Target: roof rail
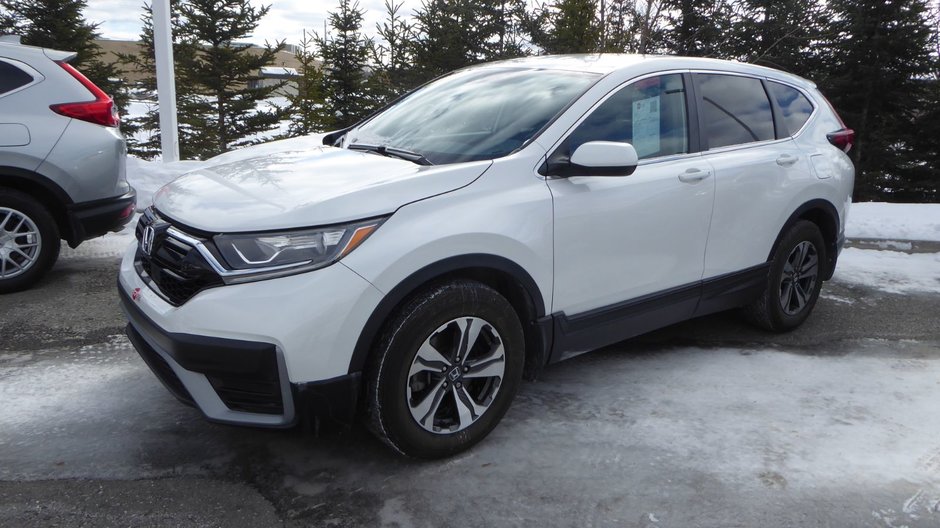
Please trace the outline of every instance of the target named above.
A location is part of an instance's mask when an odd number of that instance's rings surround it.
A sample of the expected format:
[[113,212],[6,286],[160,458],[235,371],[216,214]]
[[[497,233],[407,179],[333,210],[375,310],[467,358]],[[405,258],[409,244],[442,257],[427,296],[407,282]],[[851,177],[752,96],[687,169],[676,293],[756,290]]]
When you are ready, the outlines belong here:
[[21,36],[12,34],[2,34],[0,37],[0,42],[4,43],[21,44]]

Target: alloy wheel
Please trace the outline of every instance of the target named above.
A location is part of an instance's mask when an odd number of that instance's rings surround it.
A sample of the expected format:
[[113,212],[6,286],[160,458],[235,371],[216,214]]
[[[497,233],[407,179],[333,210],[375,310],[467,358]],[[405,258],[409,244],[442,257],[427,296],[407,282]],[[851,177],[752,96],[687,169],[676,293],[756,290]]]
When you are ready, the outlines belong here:
[[42,239],[38,228],[33,220],[21,212],[11,208],[0,207],[0,279],[8,279],[21,275],[30,269],[36,262],[39,256]]
[[783,311],[788,315],[794,315],[800,313],[809,302],[814,290],[818,276],[819,265],[818,252],[814,244],[808,241],[801,241],[790,253],[784,266],[779,289],[779,298]]
[[454,319],[442,325],[430,335],[418,349],[410,368],[406,385],[406,398],[412,417],[424,430],[437,434],[449,434],[464,430],[474,423],[488,410],[498,392],[505,374],[506,360],[503,343],[498,333],[492,325],[478,317],[467,316]]

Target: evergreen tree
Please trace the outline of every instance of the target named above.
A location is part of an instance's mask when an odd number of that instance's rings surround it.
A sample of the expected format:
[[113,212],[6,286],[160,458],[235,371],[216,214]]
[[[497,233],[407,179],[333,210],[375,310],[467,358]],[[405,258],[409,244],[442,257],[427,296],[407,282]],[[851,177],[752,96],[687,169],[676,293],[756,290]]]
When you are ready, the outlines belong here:
[[673,29],[666,34],[666,44],[671,52],[679,55],[721,58],[731,58],[733,54],[733,42],[732,35],[733,11],[729,0],[667,0],[666,6],[670,11],[669,24]]
[[294,56],[299,63],[296,93],[289,93],[287,97],[289,104],[287,112],[291,120],[287,136],[298,136],[323,131],[327,122],[323,95],[324,81],[322,66],[315,51],[315,36],[304,29],[300,45]]
[[316,39],[324,64],[324,100],[331,113],[327,118],[327,126],[333,129],[340,129],[351,125],[369,114],[376,104],[367,89],[366,76],[369,58],[372,52],[372,41],[360,31],[364,14],[357,1],[340,0],[338,11],[329,13],[329,22],[331,33]]
[[414,39],[414,28],[411,22],[400,14],[402,3],[391,0],[385,0],[386,19],[376,25],[377,38],[372,49],[372,60],[375,65],[372,75],[369,79],[371,91],[381,100],[389,101],[415,87],[419,83],[414,66],[412,43]]
[[14,34],[15,30],[19,23],[18,20],[13,12],[7,10],[2,2],[0,2],[0,35],[10,34]]
[[623,52],[644,54],[659,51],[663,48],[663,42],[665,29],[663,25],[665,4],[665,0],[609,0],[604,8],[603,41],[602,50],[606,52]]
[[422,82],[454,70],[478,63],[521,56],[527,53],[526,45],[521,36],[527,23],[524,1],[520,0],[425,0],[415,14],[414,62]]
[[261,109],[260,104],[278,89],[279,85],[263,87],[254,86],[253,81],[260,81],[259,70],[273,63],[277,53],[284,48],[284,42],[268,45],[258,53],[237,41],[249,37],[263,17],[268,13],[270,6],[253,7],[248,0],[180,0],[180,20],[181,38],[198,46],[198,53],[178,58],[178,70],[186,81],[192,84],[193,90],[203,96],[201,100],[193,100],[186,110],[192,119],[192,141],[186,146],[195,157],[206,158],[256,141],[250,137],[275,129],[280,119],[280,112]]
[[87,6],[87,0],[0,0],[0,7],[3,11],[0,15],[0,32],[9,32],[21,35],[23,44],[75,52],[77,56],[70,62],[90,80],[113,98],[118,109],[122,114],[126,108],[128,98],[116,66],[101,60],[103,53],[95,41],[99,37],[98,24],[87,22],[82,13]]
[[377,39],[372,49],[372,59],[377,66],[372,76],[379,78],[379,82],[386,98],[401,94],[414,86],[413,60],[411,46],[414,35],[414,25],[407,19],[400,14],[402,3],[394,0],[385,0],[385,20],[375,26]]
[[923,158],[910,146],[921,144],[923,132],[913,126],[934,110],[928,106],[933,98],[928,80],[936,70],[936,56],[931,53],[932,26],[928,16],[928,0],[829,0],[829,6],[832,11],[831,37],[825,44],[826,53],[825,72],[817,80],[847,125],[856,131],[856,142],[851,152],[857,172],[855,197],[860,200],[890,198],[906,185],[906,180],[923,165]]
[[414,55],[415,65],[420,72],[421,80],[426,81],[450,71],[471,65],[482,61],[481,52],[483,46],[476,34],[477,25],[475,3],[471,0],[457,0],[452,2],[444,0],[424,0],[421,7],[414,14],[417,37],[414,43]]
[[602,27],[597,17],[599,8],[596,0],[561,0],[549,6],[543,5],[530,16],[527,26],[533,43],[549,54],[588,53],[599,51],[601,45]]
[[810,44],[825,37],[829,26],[829,14],[820,0],[741,0],[737,7],[738,15],[732,31],[736,43],[735,58],[799,74],[813,79],[817,74],[816,51]]

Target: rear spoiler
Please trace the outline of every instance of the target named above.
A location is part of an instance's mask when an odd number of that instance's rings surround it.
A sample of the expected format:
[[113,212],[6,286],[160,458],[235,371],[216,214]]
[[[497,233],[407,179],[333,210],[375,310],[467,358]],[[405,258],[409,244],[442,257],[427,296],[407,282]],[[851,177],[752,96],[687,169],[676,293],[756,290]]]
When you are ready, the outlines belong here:
[[69,62],[77,56],[77,52],[72,52],[62,51],[50,49],[43,49],[43,53],[50,59],[56,62]]
[[[69,62],[77,56],[77,52],[69,52],[50,49],[42,49],[44,55],[51,60],[58,62]],[[22,45],[21,39],[21,35],[4,34],[0,36],[0,43],[5,43],[9,44]]]

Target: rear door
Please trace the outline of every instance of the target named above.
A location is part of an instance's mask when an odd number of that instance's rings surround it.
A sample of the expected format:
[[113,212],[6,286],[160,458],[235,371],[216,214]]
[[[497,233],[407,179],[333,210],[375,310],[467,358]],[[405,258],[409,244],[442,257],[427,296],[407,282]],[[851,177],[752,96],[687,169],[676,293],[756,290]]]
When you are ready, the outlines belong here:
[[812,174],[807,157],[787,134],[783,123],[775,123],[773,108],[763,80],[755,77],[724,73],[694,73],[696,85],[704,156],[715,172],[715,201],[704,264],[704,278],[708,279],[745,270],[765,263],[795,197],[810,181]]

